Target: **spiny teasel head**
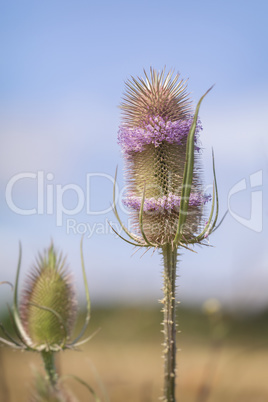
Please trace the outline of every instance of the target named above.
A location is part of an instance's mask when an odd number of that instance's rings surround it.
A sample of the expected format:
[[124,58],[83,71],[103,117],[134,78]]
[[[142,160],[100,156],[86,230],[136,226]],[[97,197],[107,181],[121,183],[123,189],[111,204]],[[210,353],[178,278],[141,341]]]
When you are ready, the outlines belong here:
[[[77,311],[77,304],[70,276],[67,271],[64,258],[55,251],[53,244],[38,257],[24,288],[22,295],[20,305],[18,299],[18,291],[22,254],[21,243],[19,249],[19,257],[13,295],[13,307],[10,313],[17,337],[15,338],[8,332],[4,326],[0,323],[0,328],[5,336],[0,338],[0,342],[10,347],[17,349],[39,352],[43,360],[46,376],[50,386],[44,388],[52,392],[49,399],[36,399],[41,401],[45,400],[61,402],[72,402],[75,400],[68,396],[68,399],[61,399],[66,396],[61,392],[56,391],[61,389],[57,387],[59,378],[55,364],[55,352],[61,351],[67,349],[74,349],[90,340],[92,335],[83,340],[80,340],[87,329],[90,319],[90,299],[83,255],[83,236],[80,243],[81,262],[86,299],[86,315],[83,327],[74,340],[69,340],[73,329]],[[87,386],[92,394],[94,392],[91,387]],[[85,383],[81,381],[76,377],[79,382]]]
[[187,203],[187,218],[183,228],[183,239],[188,243],[203,224],[203,207],[210,197],[203,194],[199,154],[201,149],[198,140],[198,134],[202,128],[200,121],[194,113],[186,89],[186,84],[183,80],[179,80],[179,73],[173,77],[172,71],[165,75],[164,70],[158,73],[151,68],[150,77],[144,72],[145,78],[134,78],[126,82],[126,91],[122,105],[122,124],[119,128],[118,139],[124,156],[128,191],[124,203],[130,208],[134,224],[137,229],[136,234],[140,234],[140,224],[142,218],[143,228],[143,238],[153,245],[161,246],[167,243],[172,243],[177,233],[182,199],[185,171],[188,155],[187,141],[189,133],[194,125],[193,141],[194,145],[193,155],[194,159],[192,175],[190,185],[191,189]]
[[68,339],[72,332],[75,321],[77,309],[77,303],[70,275],[68,273],[65,264],[65,260],[62,256],[57,254],[52,243],[49,249],[45,250],[43,255],[40,254],[33,269],[29,276],[24,289],[20,306],[21,320],[25,330],[34,346],[38,348],[42,346],[48,350],[56,347],[62,344],[64,339]]
[[187,86],[185,81],[179,79],[179,73],[172,77],[172,71],[165,76],[165,68],[160,74],[151,68],[149,77],[144,69],[145,78],[139,78],[135,79],[134,77],[126,82],[126,89],[121,106],[124,123],[131,127],[142,127],[150,122],[151,117],[160,116],[166,121],[170,121],[183,120],[187,118],[191,112],[191,104],[186,91]]
[[0,328],[6,337],[0,337],[0,342],[10,347],[17,349],[35,351],[40,352],[43,358],[46,370],[53,365],[54,353],[65,349],[74,349],[87,342],[93,335],[81,340],[87,329],[90,321],[90,298],[86,273],[83,255],[83,238],[82,236],[80,247],[81,262],[86,301],[86,315],[83,327],[74,340],[69,339],[73,329],[77,312],[77,303],[71,277],[66,268],[65,259],[55,251],[53,244],[41,254],[39,256],[26,282],[22,295],[20,304],[18,296],[19,279],[21,267],[22,252],[21,243],[19,249],[19,257],[13,295],[12,319],[15,327],[18,340],[13,337],[0,322]]

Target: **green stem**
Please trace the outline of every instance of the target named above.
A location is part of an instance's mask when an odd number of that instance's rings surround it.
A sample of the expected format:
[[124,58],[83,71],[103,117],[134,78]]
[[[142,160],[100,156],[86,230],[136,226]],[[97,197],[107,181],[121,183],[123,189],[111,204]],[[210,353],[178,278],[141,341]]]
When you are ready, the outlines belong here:
[[167,402],[175,402],[176,359],[176,308],[175,291],[176,273],[177,253],[177,249],[172,249],[172,244],[166,244],[162,249],[164,268],[164,297],[163,302],[164,306],[163,309],[164,317],[163,321],[164,331],[164,389],[163,401]]
[[49,352],[43,351],[41,353],[43,360],[45,368],[46,373],[50,383],[54,388],[57,383],[58,379],[58,376],[55,365],[55,359],[54,352]]

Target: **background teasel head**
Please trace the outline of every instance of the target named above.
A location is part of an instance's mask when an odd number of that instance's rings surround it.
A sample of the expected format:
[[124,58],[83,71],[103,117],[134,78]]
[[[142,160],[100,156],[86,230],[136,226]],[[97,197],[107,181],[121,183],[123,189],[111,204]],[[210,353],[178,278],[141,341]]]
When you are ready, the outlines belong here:
[[53,244],[41,254],[39,256],[34,267],[29,275],[24,290],[23,289],[20,305],[18,299],[18,289],[21,264],[21,245],[20,247],[19,258],[14,289],[12,319],[14,323],[18,340],[13,338],[0,323],[0,327],[7,338],[0,338],[0,342],[17,349],[21,349],[42,352],[44,359],[55,352],[66,349],[71,349],[81,345],[89,340],[92,336],[80,341],[88,326],[90,319],[90,300],[82,249],[82,238],[80,247],[82,269],[87,305],[87,311],[85,321],[83,327],[78,336],[72,341],[70,339],[74,327],[77,310],[77,303],[71,277],[67,270],[64,258],[56,252]]
[[[13,308],[10,312],[17,338],[15,339],[0,322],[0,327],[5,336],[0,338],[0,342],[15,349],[39,352],[43,360],[46,376],[41,382],[37,380],[35,391],[32,395],[33,401],[74,402],[76,400],[59,385],[59,376],[55,364],[55,352],[67,349],[74,349],[88,341],[94,334],[85,339],[80,341],[88,326],[90,319],[90,300],[82,248],[83,242],[82,236],[80,248],[83,279],[85,288],[87,312],[83,327],[74,340],[69,340],[73,330],[77,311],[77,304],[71,279],[66,269],[65,260],[55,250],[53,244],[39,256],[34,267],[29,276],[19,306],[18,299],[18,288],[22,253],[20,244],[18,265],[14,289]],[[95,399],[100,401],[93,389],[85,382],[78,377],[71,376],[77,381],[86,386]]]
[[29,276],[24,289],[20,306],[21,319],[26,332],[34,345],[38,348],[44,346],[48,349],[53,349],[62,343],[65,337],[70,338],[74,326],[77,310],[77,303],[73,285],[65,263],[65,258],[57,254],[52,243],[49,249],[45,250],[43,255],[40,254]]
[[[198,141],[198,134],[202,128],[197,115],[202,97],[194,114],[186,89],[186,83],[180,79],[178,74],[174,76],[170,71],[166,76],[164,69],[160,74],[151,68],[149,77],[144,70],[145,78],[132,78],[126,82],[126,91],[121,105],[122,113],[122,124],[119,129],[118,138],[124,157],[128,192],[123,202],[130,208],[137,234],[142,234],[146,245],[161,246],[167,243],[172,243],[176,237],[180,213],[188,214],[183,226],[183,235],[180,242],[188,243],[192,242],[195,235],[203,224],[203,212],[204,204],[211,198],[203,193],[199,155],[201,150]],[[185,172],[189,157],[189,147],[187,143],[191,130],[193,139],[193,155],[191,181],[185,182]],[[187,199],[187,212],[182,210],[181,205],[183,197]],[[190,193],[183,196],[183,189],[186,186],[190,187]],[[135,242],[140,242],[134,235]]]

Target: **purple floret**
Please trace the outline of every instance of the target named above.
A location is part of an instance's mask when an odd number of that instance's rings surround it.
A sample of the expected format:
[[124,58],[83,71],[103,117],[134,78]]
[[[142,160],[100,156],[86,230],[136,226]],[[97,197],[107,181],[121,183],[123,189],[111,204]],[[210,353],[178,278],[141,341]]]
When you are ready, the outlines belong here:
[[[153,211],[159,211],[163,210],[170,211],[176,209],[180,206],[181,201],[181,197],[173,194],[169,192],[168,196],[164,196],[157,199],[155,198],[145,198],[144,203],[144,209],[143,207],[144,212]],[[204,194],[198,193],[192,193],[189,198],[189,206],[200,206],[206,203],[211,200],[211,195]],[[140,210],[141,202],[142,198],[133,195],[129,195],[128,197],[123,200],[123,202],[126,206],[136,210]]]
[[[118,141],[122,148],[123,153],[140,152],[144,150],[144,145],[153,144],[157,147],[164,141],[165,141],[171,144],[181,144],[183,139],[187,137],[193,121],[193,118],[184,120],[170,121],[166,121],[160,116],[149,117],[149,123],[142,128],[140,127],[129,127],[125,125],[120,126],[118,134]],[[200,130],[202,130],[202,126],[200,121],[198,118],[195,134],[195,143],[197,140],[197,135]],[[200,150],[199,149],[196,145],[196,150]]]

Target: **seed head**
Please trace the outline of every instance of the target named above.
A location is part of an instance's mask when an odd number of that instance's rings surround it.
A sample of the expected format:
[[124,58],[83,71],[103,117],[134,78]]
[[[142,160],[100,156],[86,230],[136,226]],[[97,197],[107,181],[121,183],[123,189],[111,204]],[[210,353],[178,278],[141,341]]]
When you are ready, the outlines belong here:
[[37,347],[44,345],[49,349],[61,344],[64,338],[69,338],[73,329],[77,310],[77,304],[74,293],[74,290],[65,266],[65,260],[62,256],[58,256],[52,243],[49,249],[45,250],[44,255],[40,255],[29,277],[24,290],[20,308],[21,312],[21,318],[23,325],[33,344]]

